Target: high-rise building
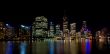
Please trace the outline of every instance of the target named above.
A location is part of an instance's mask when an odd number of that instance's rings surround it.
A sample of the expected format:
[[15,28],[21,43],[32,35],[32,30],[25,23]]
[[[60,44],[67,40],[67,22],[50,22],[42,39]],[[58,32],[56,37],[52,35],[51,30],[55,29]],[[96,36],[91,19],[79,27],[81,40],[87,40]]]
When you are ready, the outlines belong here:
[[15,31],[14,26],[13,28],[10,24],[6,24],[6,28],[5,35],[6,37],[4,38],[11,40],[12,40],[15,35]]
[[87,28],[86,21],[83,21],[83,24],[81,29],[81,33],[82,37],[87,37],[88,29]]
[[64,16],[63,19],[63,36],[65,37],[69,35],[68,24],[68,20],[66,16]]
[[70,23],[70,35],[72,36],[76,36],[76,23],[72,23],[71,25]]
[[48,35],[48,31],[47,33],[48,29],[48,23],[47,18],[43,16],[38,16],[40,17],[36,17],[34,23],[33,21],[32,30],[32,36],[35,37],[47,37]]
[[54,35],[54,31],[55,33],[54,29],[54,25],[51,21],[50,24],[49,36],[53,37]]
[[19,35],[20,39],[29,39],[31,35],[30,36],[31,31],[30,28],[31,30],[30,26],[21,25],[21,27],[19,29]]
[[60,25],[56,25],[56,36],[60,36],[61,34]]
[[0,22],[0,39],[4,39],[5,35],[5,30],[6,30],[3,22]]

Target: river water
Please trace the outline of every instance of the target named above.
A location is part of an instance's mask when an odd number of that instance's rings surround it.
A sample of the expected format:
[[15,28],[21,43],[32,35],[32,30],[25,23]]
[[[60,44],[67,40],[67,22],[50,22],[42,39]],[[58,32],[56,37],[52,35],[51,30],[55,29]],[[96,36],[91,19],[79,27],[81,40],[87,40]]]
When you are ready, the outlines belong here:
[[89,39],[82,39],[68,40],[59,40],[45,39],[46,40],[31,41],[0,41],[0,54],[110,54],[110,40],[106,39],[91,40]]

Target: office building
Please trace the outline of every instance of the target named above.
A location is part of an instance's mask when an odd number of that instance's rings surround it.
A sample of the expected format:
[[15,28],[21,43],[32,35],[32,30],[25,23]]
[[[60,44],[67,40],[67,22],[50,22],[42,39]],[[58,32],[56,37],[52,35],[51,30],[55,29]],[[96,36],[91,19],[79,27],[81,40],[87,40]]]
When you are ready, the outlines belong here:
[[63,19],[63,36],[65,37],[69,35],[68,23],[68,20],[66,16],[64,16]]
[[5,29],[6,31],[4,23],[2,22],[0,22],[0,39],[4,39],[5,35]]
[[10,24],[6,24],[6,29],[5,34],[5,38],[9,40],[12,40],[15,35],[15,31],[14,26],[13,28]]
[[71,23],[70,26],[70,35],[72,36],[76,36],[76,23]]
[[49,33],[49,37],[53,37],[55,33],[54,26],[53,22],[50,22],[50,26]]
[[56,36],[61,36],[61,34],[60,25],[56,25]]
[[31,27],[29,26],[21,25],[19,29],[19,35],[20,39],[29,39],[31,35]]
[[35,20],[32,25],[32,35],[34,38],[39,37],[47,37],[48,35],[48,23],[47,18],[43,16],[38,16],[40,17],[36,17]]
[[81,29],[81,33],[82,37],[87,37],[88,30],[87,27],[86,21],[83,21],[82,28]]

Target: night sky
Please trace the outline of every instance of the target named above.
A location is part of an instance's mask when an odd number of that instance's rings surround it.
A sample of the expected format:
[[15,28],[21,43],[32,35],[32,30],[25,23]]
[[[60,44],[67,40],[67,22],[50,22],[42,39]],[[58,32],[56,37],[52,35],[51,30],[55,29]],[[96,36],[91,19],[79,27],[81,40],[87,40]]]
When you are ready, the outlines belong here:
[[23,24],[27,25],[31,25],[34,20],[35,17],[38,16],[44,16],[48,18],[50,22],[51,21],[55,22],[55,24],[62,24],[62,19],[64,15],[64,10],[66,11],[65,15],[67,16],[70,22],[70,23],[75,22],[77,23],[77,27],[79,27],[80,29],[82,21],[84,20],[88,21],[87,22],[88,27],[92,30],[98,30],[104,27],[105,27],[109,28],[110,26],[110,14],[109,16],[110,10],[108,6],[100,6],[102,5],[98,6],[99,5],[89,6],[80,5],[74,6],[76,5],[72,6],[73,5],[69,6],[64,5],[62,6],[58,6],[58,7],[54,5],[55,6],[49,6],[43,7],[45,6],[39,6],[33,7],[26,5],[28,6],[24,6],[20,7],[22,6],[17,6],[13,8],[8,8],[8,10],[1,10],[1,14],[2,13],[0,17],[0,21],[2,21],[6,23],[12,24],[13,26]]

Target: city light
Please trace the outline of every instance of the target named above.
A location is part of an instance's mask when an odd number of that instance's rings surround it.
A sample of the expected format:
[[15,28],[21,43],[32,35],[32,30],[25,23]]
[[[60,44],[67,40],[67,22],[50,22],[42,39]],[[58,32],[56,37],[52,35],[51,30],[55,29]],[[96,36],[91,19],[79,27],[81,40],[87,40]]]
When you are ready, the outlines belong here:
[[26,27],[23,25],[21,25],[21,27]]
[[23,41],[20,45],[20,54],[26,54],[26,43],[24,42]]
[[[32,22],[32,26],[26,26],[22,24],[21,23],[20,28],[18,25],[18,28],[16,26],[17,29],[15,29],[15,27],[13,27],[9,24],[8,23],[6,24],[5,25],[2,21],[0,25],[1,27],[0,26],[1,31],[0,36],[1,34],[0,39],[9,39],[4,36],[10,37],[11,40],[11,38],[14,39],[16,38],[12,38],[15,34],[18,39],[17,35],[18,37],[17,33],[16,33],[17,31],[19,35],[19,36],[23,36],[18,38],[21,39],[19,38],[24,38],[24,37],[27,38],[27,36],[32,35],[32,39],[41,38],[54,38],[58,40],[58,39],[61,40],[67,40],[65,39],[76,40],[74,39],[79,38],[90,39],[88,38],[92,39],[92,31],[88,29],[87,22],[86,20],[85,22],[85,20],[80,23],[82,24],[81,29],[80,27],[78,32],[78,30],[77,23],[75,22],[71,22],[70,24],[69,19],[67,16],[64,16],[62,19],[62,24],[54,22],[55,21],[48,21],[48,18],[47,18],[43,16],[40,16],[36,17],[34,22]],[[96,32],[96,39],[97,37],[100,38],[105,38],[106,33],[105,35],[105,33],[107,29],[105,28],[103,28],[97,31]],[[19,31],[16,30],[18,29],[19,29]],[[2,25],[4,24],[4,26]]]
[[6,24],[6,26],[9,26],[9,24]]

